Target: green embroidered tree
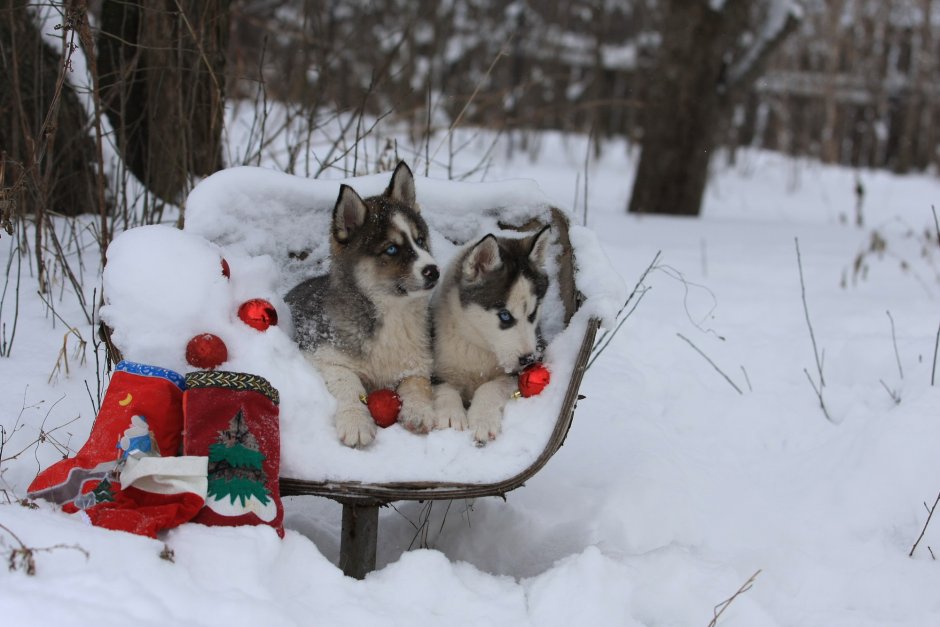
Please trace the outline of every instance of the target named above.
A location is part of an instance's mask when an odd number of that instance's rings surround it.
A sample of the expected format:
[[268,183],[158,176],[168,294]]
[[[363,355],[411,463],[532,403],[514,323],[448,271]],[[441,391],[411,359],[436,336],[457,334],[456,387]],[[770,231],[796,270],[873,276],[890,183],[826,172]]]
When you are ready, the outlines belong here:
[[248,429],[245,422],[243,413],[240,409],[230,422],[228,429],[220,432],[218,440],[209,447],[208,484],[208,496],[221,500],[228,496],[232,505],[237,499],[244,508],[249,498],[253,496],[263,505],[267,505],[271,497],[265,486],[267,479],[262,466],[265,456],[260,452],[258,442]]
[[109,502],[114,501],[114,493],[112,484],[106,476],[91,493],[94,495],[94,503]]

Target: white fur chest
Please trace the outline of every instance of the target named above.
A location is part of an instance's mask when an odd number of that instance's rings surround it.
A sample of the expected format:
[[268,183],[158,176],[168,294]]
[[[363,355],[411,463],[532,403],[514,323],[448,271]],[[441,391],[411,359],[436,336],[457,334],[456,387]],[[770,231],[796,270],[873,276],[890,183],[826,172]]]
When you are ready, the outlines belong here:
[[364,380],[373,388],[393,387],[402,379],[409,376],[429,378],[431,373],[432,360],[428,329],[428,298],[389,298],[377,304],[382,313],[380,325],[374,337],[365,342],[363,348],[364,356],[359,368]]
[[467,324],[456,291],[452,291],[436,303],[435,320],[435,374],[458,389],[465,401],[469,401],[478,387],[483,383],[503,374],[494,354],[484,346],[482,338],[475,338],[472,325]]

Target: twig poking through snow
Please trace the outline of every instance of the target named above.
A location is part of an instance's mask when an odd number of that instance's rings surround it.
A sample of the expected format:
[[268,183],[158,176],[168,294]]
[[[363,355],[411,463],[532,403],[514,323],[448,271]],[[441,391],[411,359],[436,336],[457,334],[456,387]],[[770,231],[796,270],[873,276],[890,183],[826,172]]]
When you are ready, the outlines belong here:
[[901,397],[885,383],[883,379],[879,379],[879,381],[889,395],[896,405],[901,403]]
[[939,324],[935,341],[935,348],[934,352],[931,379],[931,386],[935,385],[936,366],[937,362],[938,347],[940,347],[940,326]]
[[753,392],[753,388],[747,372],[743,365],[741,365],[740,368],[744,376],[745,380],[750,392]]
[[741,395],[743,395],[742,390],[731,380],[729,376],[722,371],[709,357],[690,340],[680,333],[676,333],[678,337],[686,342],[697,352],[711,364],[714,369],[725,378],[726,381]]
[[896,340],[895,326],[893,318],[890,312],[890,310],[886,310],[886,313],[890,321],[891,325],[892,340],[895,354],[900,377],[903,381],[904,376]]
[[701,258],[702,272],[702,276],[707,278],[708,274],[707,253],[707,243],[705,238],[701,238],[700,243]]
[[937,242],[940,246],[940,220],[938,220],[937,212],[936,211],[935,206],[932,205],[931,207],[935,223],[935,227],[937,236]]
[[715,606],[714,611],[714,615],[711,621],[709,622],[708,627],[716,627],[718,619],[721,615],[731,604],[737,597],[751,589],[756,578],[762,571],[758,570],[729,598]]
[[594,125],[593,122],[588,134],[585,151],[584,167],[583,206],[583,215],[582,224],[587,227],[588,211],[589,174],[591,145],[594,131]]
[[8,557],[8,567],[11,572],[21,568],[27,575],[32,576],[36,574],[35,554],[39,552],[50,552],[57,549],[72,549],[81,552],[87,560],[90,556],[89,552],[85,549],[77,545],[71,545],[59,544],[48,547],[36,548],[26,546],[18,536],[10,529],[4,525],[0,524],[0,528],[8,534],[20,546],[11,548]]
[[[620,329],[626,320],[633,312],[639,304],[647,291],[652,288],[643,285],[645,279],[655,266],[661,255],[661,251],[657,251],[653,259],[642,274],[616,316],[618,323],[614,329],[605,331],[595,343],[590,360],[584,370],[588,370],[600,354],[606,349],[610,342]],[[636,303],[627,311],[628,306],[637,294],[639,294]],[[626,314],[622,313],[626,310]]]
[[[717,298],[713,291],[706,286],[686,279],[683,273],[677,269],[668,265],[658,265],[654,268],[664,273],[667,276],[681,283],[684,289],[683,302],[683,307],[688,319],[696,329],[704,333],[712,335],[724,342],[726,338],[718,333],[712,328],[707,328],[703,326],[707,319],[714,317],[712,315],[718,305]],[[701,319],[697,320],[693,317],[689,307],[689,299],[691,286],[697,288],[706,292],[711,299],[712,303],[711,307]]]
[[819,383],[818,387],[805,367],[804,372],[817,396],[824,415],[828,421],[833,422],[825,404],[822,393],[825,386],[822,361],[818,349],[807,305],[805,284],[798,238],[794,238],[798,265],[801,289],[801,296],[806,320],[812,344],[819,377]]
[[939,492],[937,498],[934,503],[934,504],[928,511],[928,516],[923,527],[919,536],[913,545],[911,550],[908,557],[912,557],[917,546],[924,536],[932,516],[937,507],[938,503],[940,503],[940,494]]

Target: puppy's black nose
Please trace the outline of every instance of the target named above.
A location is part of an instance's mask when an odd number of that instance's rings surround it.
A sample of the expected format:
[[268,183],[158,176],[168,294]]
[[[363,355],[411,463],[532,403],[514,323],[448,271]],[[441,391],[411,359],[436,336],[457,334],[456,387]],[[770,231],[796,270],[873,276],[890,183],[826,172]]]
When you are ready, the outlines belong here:
[[435,265],[428,265],[423,268],[421,273],[425,280],[427,285],[432,286],[438,280],[440,275],[438,267]]
[[537,354],[531,353],[519,357],[518,361],[520,366],[524,367],[536,362],[537,360]]

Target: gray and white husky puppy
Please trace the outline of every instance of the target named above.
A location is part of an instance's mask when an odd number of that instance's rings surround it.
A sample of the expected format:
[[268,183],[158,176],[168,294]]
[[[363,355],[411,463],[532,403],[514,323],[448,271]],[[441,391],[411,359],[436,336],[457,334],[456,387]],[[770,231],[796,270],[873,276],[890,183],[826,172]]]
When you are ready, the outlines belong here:
[[300,346],[324,378],[328,389],[338,403],[334,421],[339,439],[350,447],[364,447],[375,439],[376,425],[359,396],[381,388],[396,389],[402,401],[399,422],[411,431],[426,432],[435,426],[431,383],[432,363],[428,310],[430,295],[439,277],[438,267],[430,252],[429,230],[417,207],[413,174],[403,161],[396,168],[384,194],[363,199],[348,185],[342,185],[332,215],[331,238],[331,268],[329,274],[300,283],[284,298],[290,306]]
[[503,408],[517,388],[517,374],[520,369],[537,360],[542,347],[538,328],[541,302],[547,291],[548,279],[544,267],[550,232],[546,226],[536,234],[520,239],[497,237],[491,234],[463,249],[449,266],[431,303],[434,337],[435,406],[439,428],[471,429],[476,442],[482,445],[500,434]]

